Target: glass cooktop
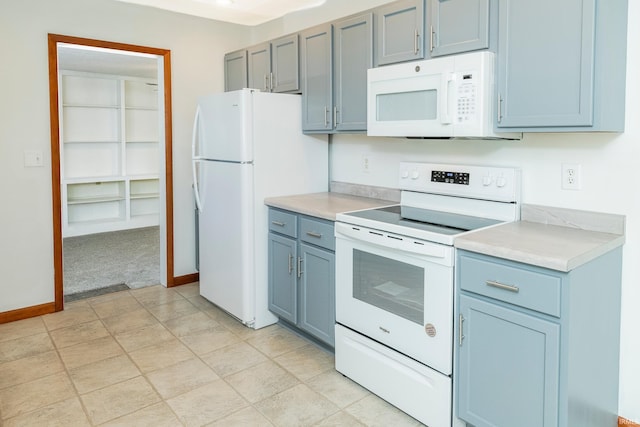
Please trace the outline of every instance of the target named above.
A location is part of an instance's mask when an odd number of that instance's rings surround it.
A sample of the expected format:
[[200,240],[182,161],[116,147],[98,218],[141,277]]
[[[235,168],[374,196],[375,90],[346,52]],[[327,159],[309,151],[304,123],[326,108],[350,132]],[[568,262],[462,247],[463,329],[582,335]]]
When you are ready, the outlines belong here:
[[383,223],[425,231],[448,235],[455,235],[467,231],[474,230],[496,224],[500,223],[503,221],[439,211],[430,210],[408,206],[395,205],[387,207],[346,213],[345,215]]

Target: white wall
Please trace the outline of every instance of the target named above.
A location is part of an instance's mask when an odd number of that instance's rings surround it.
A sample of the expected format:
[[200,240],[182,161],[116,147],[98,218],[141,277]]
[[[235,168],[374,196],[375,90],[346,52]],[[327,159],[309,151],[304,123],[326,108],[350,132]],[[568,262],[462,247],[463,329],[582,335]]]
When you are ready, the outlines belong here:
[[[640,167],[640,97],[640,84],[637,77],[640,73],[640,53],[635,42],[640,39],[640,28],[633,24],[640,21],[640,3],[631,1],[629,5],[629,19],[626,118],[626,131],[621,134],[526,134],[521,142],[477,141],[425,141],[357,136],[334,136],[332,144],[332,180],[397,188],[398,163],[403,160],[476,164],[506,165],[520,167],[523,175],[522,192],[524,203],[538,204],[620,214],[626,215],[626,243],[624,247],[623,271],[620,392],[620,415],[640,423],[640,341],[637,336],[640,323],[640,264],[640,192],[638,188]],[[560,171],[562,162],[578,163],[582,165],[582,191],[561,190]],[[369,157],[369,173],[364,173],[361,166],[363,153]],[[593,337],[593,345],[598,346],[598,337]],[[603,283],[602,293],[607,292],[607,284]]]
[[[175,272],[177,276],[195,272],[194,226],[190,168],[190,136],[197,95],[223,91],[223,56],[225,52],[250,44],[251,34],[247,27],[222,23],[109,0],[22,0],[0,2],[0,167],[0,312],[51,302],[54,298],[53,271],[50,144],[48,78],[47,33],[53,33],[134,44],[171,50],[173,102],[173,140]],[[44,154],[44,167],[26,169],[23,165],[23,150],[41,150]]]

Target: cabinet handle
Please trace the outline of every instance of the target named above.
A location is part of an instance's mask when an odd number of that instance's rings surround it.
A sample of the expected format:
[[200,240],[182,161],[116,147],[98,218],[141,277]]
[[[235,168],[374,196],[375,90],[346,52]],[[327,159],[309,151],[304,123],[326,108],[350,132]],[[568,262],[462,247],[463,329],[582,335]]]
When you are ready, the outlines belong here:
[[462,314],[460,314],[459,317],[459,346],[462,346],[463,341],[465,337],[463,333],[463,324],[465,319],[464,318]]
[[286,224],[282,222],[273,220],[272,223],[272,224],[277,226],[284,227]]
[[311,237],[318,238],[322,238],[322,234],[321,233],[313,232],[307,232],[306,234]]
[[434,34],[433,25],[431,25],[430,30],[430,52],[432,52],[434,48]]
[[487,280],[486,285],[497,288],[517,293],[518,291],[519,293],[519,287],[498,282],[497,281]]
[[419,34],[418,29],[415,29],[414,34],[414,55],[417,55],[419,52]]
[[334,106],[333,117],[334,115],[334,127],[337,127],[338,123],[338,111],[337,106]]
[[500,123],[502,118],[502,101],[503,101],[500,93],[499,92],[497,99],[497,122]]
[[293,269],[293,262],[292,264],[293,255],[290,253],[289,252],[288,259],[288,272],[290,275]]
[[326,105],[324,108],[324,126],[325,128],[328,127],[328,108]]
[[268,82],[268,77],[265,73],[264,78],[264,91],[267,92],[269,91]]
[[274,87],[273,80],[273,74],[271,71],[269,74],[269,91],[273,91]]
[[300,279],[303,273],[302,268],[302,261],[303,263],[302,257],[298,257],[297,262],[297,277]]

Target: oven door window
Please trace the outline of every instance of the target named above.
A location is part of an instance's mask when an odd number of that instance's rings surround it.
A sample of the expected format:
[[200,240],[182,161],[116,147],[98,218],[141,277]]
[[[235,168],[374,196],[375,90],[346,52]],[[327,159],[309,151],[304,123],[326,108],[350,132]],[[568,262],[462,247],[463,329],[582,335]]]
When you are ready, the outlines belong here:
[[420,325],[424,325],[424,304],[425,270],[420,267],[355,249],[353,249],[353,297],[357,299]]

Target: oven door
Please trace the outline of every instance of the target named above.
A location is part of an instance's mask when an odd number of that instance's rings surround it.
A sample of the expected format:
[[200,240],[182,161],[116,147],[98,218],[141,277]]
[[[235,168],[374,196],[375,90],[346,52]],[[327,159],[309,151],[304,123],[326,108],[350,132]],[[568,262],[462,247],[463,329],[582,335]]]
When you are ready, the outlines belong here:
[[449,376],[452,370],[453,276],[453,247],[337,222],[336,228],[336,322],[345,326],[423,363]]

